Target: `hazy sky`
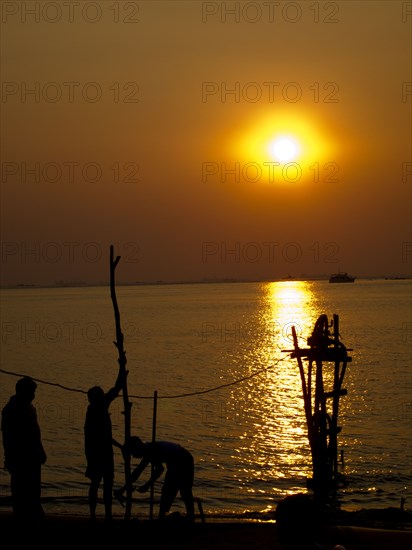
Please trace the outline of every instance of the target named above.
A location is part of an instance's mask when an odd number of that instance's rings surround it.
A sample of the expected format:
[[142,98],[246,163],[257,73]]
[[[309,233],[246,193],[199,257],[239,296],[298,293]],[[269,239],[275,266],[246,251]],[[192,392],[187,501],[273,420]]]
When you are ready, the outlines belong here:
[[252,279],[332,273],[340,269],[358,276],[410,275],[412,258],[411,217],[412,149],[412,1],[271,2],[129,1],[68,1],[1,1],[1,284],[49,284],[58,281],[107,282],[109,246],[113,243],[122,257],[117,273],[118,281],[169,281],[223,278]]

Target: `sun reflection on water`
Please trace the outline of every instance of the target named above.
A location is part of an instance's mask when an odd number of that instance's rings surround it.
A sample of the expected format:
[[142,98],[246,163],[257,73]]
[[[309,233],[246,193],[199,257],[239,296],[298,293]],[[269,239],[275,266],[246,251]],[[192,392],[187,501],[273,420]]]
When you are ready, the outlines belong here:
[[234,389],[230,397],[237,408],[243,408],[243,431],[233,448],[232,459],[237,463],[237,476],[245,492],[259,492],[259,483],[273,480],[274,499],[276,494],[276,481],[286,477],[303,479],[310,476],[311,464],[303,406],[301,382],[296,360],[281,351],[293,348],[291,329],[295,327],[300,342],[303,347],[320,313],[309,281],[283,281],[263,284],[258,313],[263,336],[256,335],[249,347],[245,360],[250,372],[256,371],[257,363],[260,367],[274,365],[262,375],[251,379],[244,385],[241,391]]

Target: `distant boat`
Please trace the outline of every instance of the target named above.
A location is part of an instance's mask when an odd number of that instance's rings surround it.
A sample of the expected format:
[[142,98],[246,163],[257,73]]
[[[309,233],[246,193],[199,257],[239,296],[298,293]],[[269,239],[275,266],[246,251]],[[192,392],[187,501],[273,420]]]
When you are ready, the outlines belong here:
[[340,272],[336,274],[332,274],[329,279],[329,283],[348,283],[352,282],[352,284],[355,280],[355,277],[349,276],[348,273],[344,272]]

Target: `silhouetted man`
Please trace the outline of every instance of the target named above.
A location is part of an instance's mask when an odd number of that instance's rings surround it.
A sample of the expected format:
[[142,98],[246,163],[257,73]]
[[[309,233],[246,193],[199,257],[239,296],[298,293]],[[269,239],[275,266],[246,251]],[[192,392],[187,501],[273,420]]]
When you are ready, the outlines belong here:
[[302,493],[289,495],[279,502],[276,509],[276,523],[279,539],[283,547],[287,550],[327,550],[316,541],[319,535],[320,521],[319,512],[313,500],[309,495]]
[[89,494],[90,519],[94,521],[96,517],[96,511],[98,491],[101,482],[103,479],[103,498],[105,510],[105,520],[110,521],[112,517],[112,497],[114,473],[113,443],[112,436],[112,425],[109,410],[110,404],[118,395],[122,387],[127,371],[120,369],[114,386],[106,394],[100,386],[94,386],[88,390],[89,405],[87,410],[84,428],[85,444],[85,451],[87,462],[87,468],[84,475],[90,479]]
[[17,381],[15,388],[15,394],[3,408],[1,426],[3,441],[5,464],[5,469],[9,471],[11,476],[11,490],[13,511],[17,521],[25,523],[29,522],[34,523],[44,518],[44,513],[41,503],[41,467],[46,461],[46,454],[42,445],[40,428],[38,423],[36,409],[32,404],[37,386],[33,379],[29,377],[23,377]]
[[[131,475],[131,484],[137,480],[148,464],[153,465],[153,473],[150,479],[137,490],[141,493],[147,492],[151,486],[160,476],[164,470],[163,463],[166,463],[166,473],[161,493],[159,519],[164,519],[171,507],[176,496],[179,491],[186,508],[186,519],[194,521],[194,501],[192,491],[194,476],[194,462],[191,453],[179,444],[163,441],[143,443],[140,438],[134,436],[130,440],[127,448],[122,447],[123,452],[128,450],[133,457],[142,459]],[[117,499],[121,500],[128,486],[124,486],[114,492]]]

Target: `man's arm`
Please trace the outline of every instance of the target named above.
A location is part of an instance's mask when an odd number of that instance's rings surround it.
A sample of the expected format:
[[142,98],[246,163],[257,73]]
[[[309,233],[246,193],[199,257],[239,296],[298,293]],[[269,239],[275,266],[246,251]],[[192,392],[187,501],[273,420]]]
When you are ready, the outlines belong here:
[[10,437],[7,431],[6,430],[2,430],[3,445],[4,453],[4,469],[9,472],[12,466],[12,446],[10,442]]
[[118,396],[123,386],[125,381],[128,374],[128,371],[122,368],[119,368],[119,370],[117,378],[114,387],[109,390],[106,394],[106,398],[110,404],[117,396]]
[[[132,472],[130,478],[130,485],[136,481],[149,463],[149,461],[144,457],[139,464]],[[120,499],[123,497],[123,493],[127,490],[128,486],[129,485],[125,484],[120,488],[118,489],[113,491],[114,494],[116,498]]]
[[8,414],[8,411],[4,409],[2,413],[1,426],[4,454],[4,469],[9,472],[12,468],[16,457],[14,455],[14,444],[13,431],[11,427],[12,424]]
[[35,408],[33,405],[32,409],[32,413],[33,431],[36,435],[36,437],[38,444],[38,448],[39,456],[41,463],[41,464],[45,464],[47,460],[47,456],[42,443],[41,432],[39,424],[37,418],[37,413]]
[[151,486],[161,475],[163,473],[164,469],[163,465],[160,463],[156,463],[158,464],[154,464],[154,468],[151,477],[145,484],[138,488],[138,491],[141,493],[147,492]]
[[134,483],[140,476],[149,463],[149,460],[145,457],[143,457],[141,461],[137,467],[135,468],[131,474],[131,483]]

